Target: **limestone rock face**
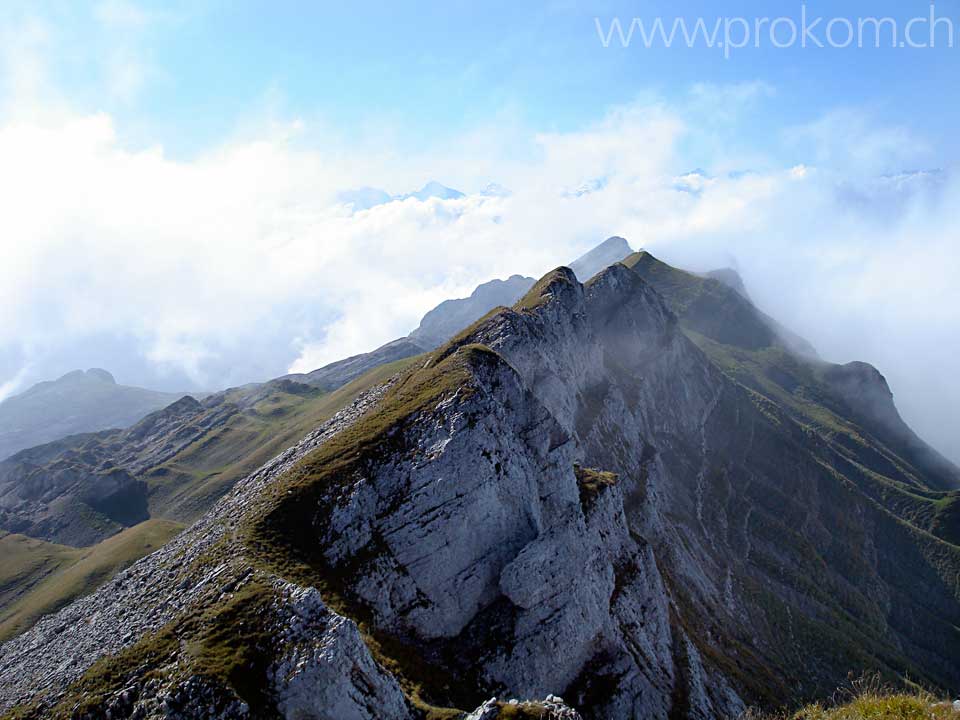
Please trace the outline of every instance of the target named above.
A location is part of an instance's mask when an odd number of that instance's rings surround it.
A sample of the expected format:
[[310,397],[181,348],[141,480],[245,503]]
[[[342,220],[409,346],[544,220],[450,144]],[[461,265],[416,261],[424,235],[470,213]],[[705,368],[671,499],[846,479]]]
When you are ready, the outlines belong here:
[[375,663],[363,641],[355,623],[328,610],[316,589],[294,588],[288,600],[290,615],[281,637],[282,650],[271,671],[277,711],[285,718],[314,718],[318,720],[406,720],[414,716],[396,680]]
[[[643,373],[648,382],[628,401],[637,406],[654,405],[658,374],[678,384],[678,402],[654,421],[697,436],[716,395],[717,376],[676,330],[673,318],[660,299],[629,270],[616,265],[584,289],[569,270],[560,270],[541,291],[547,302],[530,314],[507,313],[483,326],[467,342],[479,342],[500,352],[500,360],[475,369],[469,397],[455,397],[422,413],[391,444],[397,449],[366,468],[363,477],[328,494],[323,500],[315,540],[333,573],[350,572],[352,595],[375,614],[377,625],[394,633],[442,644],[455,642],[462,660],[476,669],[481,683],[517,697],[531,697],[585,683],[598,666],[619,678],[596,715],[667,717],[672,706],[670,691],[684,674],[708,678],[695,652],[684,652],[681,668],[674,647],[691,645],[682,630],[672,626],[668,595],[650,543],[632,533],[624,508],[624,489],[615,484],[598,488],[587,503],[573,468],[591,437],[579,438],[586,396],[609,384],[611,362],[623,373]],[[738,713],[744,704],[720,678],[704,680],[723,692],[694,697],[692,714]],[[641,435],[642,420],[626,411],[627,398],[610,398],[620,433]],[[641,443],[635,465],[624,467],[640,473]]]
[[[354,594],[376,612],[379,626],[431,640],[457,638],[473,623],[467,634],[483,636],[490,648],[464,648],[461,652],[490,653],[481,672],[486,681],[522,697],[569,686],[601,646],[618,647],[620,630],[611,605],[619,565],[633,568],[631,583],[620,591],[616,604],[627,622],[638,617],[664,628],[668,623],[664,604],[641,609],[642,603],[655,600],[659,580],[651,559],[628,535],[621,494],[616,487],[605,489],[589,509],[582,506],[573,467],[574,446],[570,437],[522,385],[515,371],[502,361],[477,373],[477,389],[467,401],[445,403],[420,417],[400,446],[413,448],[410,454],[390,459],[366,482],[360,482],[331,499],[330,521],[317,540],[332,568],[350,567]],[[501,637],[480,613],[501,599],[509,609],[496,621],[512,625]],[[652,667],[665,659],[654,655],[648,659]],[[669,646],[661,648],[669,666]]]
[[493,698],[485,702],[474,711],[466,716],[463,720],[496,720],[501,717],[505,708],[517,711],[522,710],[526,712],[528,717],[536,717],[545,720],[582,720],[581,716],[576,711],[564,704],[561,698],[550,695],[543,701],[519,701],[515,699],[510,700],[505,703]]

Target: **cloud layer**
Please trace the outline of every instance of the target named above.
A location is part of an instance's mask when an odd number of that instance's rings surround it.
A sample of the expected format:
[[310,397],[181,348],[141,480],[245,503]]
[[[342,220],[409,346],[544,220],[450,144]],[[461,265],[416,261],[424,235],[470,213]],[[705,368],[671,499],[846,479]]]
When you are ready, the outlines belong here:
[[[40,27],[5,65],[6,110],[0,116],[0,252],[0,396],[79,366],[106,365],[123,381],[166,387],[222,387],[316,367],[408,333],[426,310],[447,297],[467,295],[478,282],[515,273],[539,275],[615,233],[675,263],[697,269],[736,264],[759,305],[807,337],[832,361],[868,360],[885,371],[907,419],[954,458],[960,381],[956,376],[960,220],[955,213],[960,189],[950,172],[906,172],[935,165],[937,152],[903,128],[887,127],[862,110],[842,108],[806,126],[789,128],[764,143],[773,153],[740,150],[728,139],[748,135],[750,110],[777,96],[768,85],[698,86],[672,105],[652,97],[607,110],[591,126],[564,132],[528,128],[508,115],[421,155],[398,157],[383,136],[352,147],[324,137],[324,127],[296,119],[255,123],[220,146],[188,160],[170,158],[161,147],[129,147],[108,114],[84,113],[40,90],[43,68],[32,48],[44,40]],[[469,192],[465,198],[397,201],[356,212],[336,200],[342,190],[374,184],[395,193],[412,190],[432,178]],[[485,197],[476,191],[494,181],[512,190],[510,197]]]

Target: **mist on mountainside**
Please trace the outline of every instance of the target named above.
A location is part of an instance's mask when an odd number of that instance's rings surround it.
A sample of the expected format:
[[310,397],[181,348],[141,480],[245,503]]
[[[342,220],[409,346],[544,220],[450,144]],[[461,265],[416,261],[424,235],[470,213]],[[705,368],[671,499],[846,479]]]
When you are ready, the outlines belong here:
[[729,266],[739,272],[754,303],[786,326],[810,341],[824,359],[840,363],[861,360],[875,365],[888,381],[898,408],[910,426],[952,460],[960,463],[960,447],[955,430],[960,414],[960,386],[956,381],[960,340],[954,330],[960,322],[956,278],[960,272],[960,226],[950,208],[960,201],[960,183],[955,176],[939,173],[935,184],[918,172],[917,177],[866,181],[855,205],[832,182],[816,188],[798,186],[796,195],[768,203],[758,221],[763,231],[729,231],[681,241],[652,241],[645,245],[668,262],[697,271]]

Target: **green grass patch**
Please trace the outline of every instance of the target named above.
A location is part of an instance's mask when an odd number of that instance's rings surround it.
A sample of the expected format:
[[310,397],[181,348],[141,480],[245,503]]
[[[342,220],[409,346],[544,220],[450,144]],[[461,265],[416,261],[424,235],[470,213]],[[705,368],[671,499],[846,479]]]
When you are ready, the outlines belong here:
[[0,607],[0,641],[8,639],[29,628],[42,616],[55,612],[76,599],[92,592],[121,570],[165,544],[182,529],[182,525],[168,521],[153,519],[127,529],[89,548],[71,548],[15,535],[8,535],[0,539],[0,552],[4,552],[4,562],[0,575],[3,603]]
[[277,633],[270,618],[274,595],[271,588],[257,582],[249,582],[224,603],[215,605],[200,616],[193,635],[185,644],[188,665],[198,673],[229,687],[255,711],[257,718],[268,714],[271,703],[267,693],[267,674],[272,657],[269,651]]
[[0,555],[4,559],[0,566],[0,626],[12,607],[39,584],[52,575],[76,562],[83,554],[83,550],[27,537],[19,534],[3,534],[0,538]]
[[591,468],[585,468],[575,463],[574,470],[578,485],[581,505],[585,512],[593,506],[598,496],[604,489],[615,486],[618,481],[618,475],[614,473]]
[[559,268],[548,273],[539,280],[535,284],[512,308],[518,311],[532,311],[548,302],[562,286],[572,287],[575,281],[571,277],[572,273],[568,270]]
[[930,532],[936,536],[953,544],[960,546],[960,492],[956,491],[949,493],[937,502],[930,526]]
[[[291,392],[281,383],[268,395],[253,406],[231,417],[224,427],[206,435],[181,451],[167,462],[151,471],[146,478],[150,487],[150,515],[188,523],[198,518],[237,482],[301,439],[346,406],[362,393],[384,382],[413,363],[417,358],[406,358],[377,368],[337,390],[327,393],[317,390],[306,392]],[[237,403],[241,399],[239,395],[232,400]],[[241,389],[234,393],[249,392]]]

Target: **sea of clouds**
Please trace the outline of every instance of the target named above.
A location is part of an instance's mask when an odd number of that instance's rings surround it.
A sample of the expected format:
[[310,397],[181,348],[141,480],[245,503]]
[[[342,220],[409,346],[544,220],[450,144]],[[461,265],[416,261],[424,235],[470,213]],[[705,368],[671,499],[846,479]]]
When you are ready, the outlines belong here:
[[[516,273],[538,276],[616,233],[672,263],[698,270],[736,266],[758,306],[809,339],[830,361],[871,361],[885,373],[907,420],[955,460],[960,383],[957,375],[960,253],[960,186],[949,168],[938,168],[936,150],[904,128],[889,127],[868,111],[842,107],[806,125],[786,127],[759,147],[748,144],[750,111],[777,95],[768,85],[697,86],[672,101],[650,96],[600,111],[595,122],[574,130],[543,132],[506,115],[418,154],[402,154],[381,137],[351,148],[322,140],[322,129],[296,118],[270,119],[189,158],[172,157],[159,145],[131,145],[110,114],[83,112],[61,98],[40,92],[42,71],[29,51],[5,59],[6,79],[0,125],[0,398],[78,367],[105,366],[122,382],[171,389],[214,389],[312,369],[406,334],[440,300],[467,295],[479,282]],[[467,193],[451,200],[406,198],[361,210],[338,200],[344,190],[372,185],[397,195],[435,179]],[[479,193],[491,181],[510,189],[506,197]]]

